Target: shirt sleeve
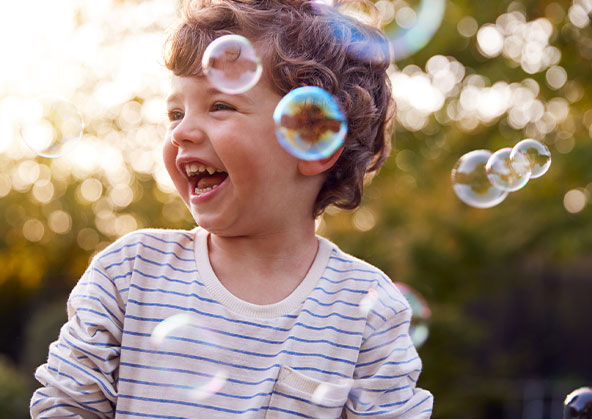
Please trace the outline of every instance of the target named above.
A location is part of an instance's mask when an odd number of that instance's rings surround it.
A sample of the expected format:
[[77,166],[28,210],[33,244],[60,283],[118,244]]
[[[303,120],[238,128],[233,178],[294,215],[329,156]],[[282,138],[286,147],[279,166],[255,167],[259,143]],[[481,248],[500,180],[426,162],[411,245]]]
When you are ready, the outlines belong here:
[[[354,373],[353,386],[343,413],[346,418],[361,418],[370,417],[375,418],[422,419],[431,417],[433,402],[433,397],[428,391],[415,387],[423,365],[409,335],[411,309],[402,295],[396,291],[397,294],[382,293],[368,317],[367,332],[361,347]],[[372,322],[378,325],[373,327]]]
[[123,302],[113,280],[108,276],[96,258],[89,267],[73,290],[67,303],[68,321],[61,329],[58,340],[50,344],[47,362],[36,369],[35,377],[43,386],[34,392],[30,405],[30,411],[32,419],[65,417],[96,418],[113,418],[117,396],[117,381],[123,320],[125,311]]

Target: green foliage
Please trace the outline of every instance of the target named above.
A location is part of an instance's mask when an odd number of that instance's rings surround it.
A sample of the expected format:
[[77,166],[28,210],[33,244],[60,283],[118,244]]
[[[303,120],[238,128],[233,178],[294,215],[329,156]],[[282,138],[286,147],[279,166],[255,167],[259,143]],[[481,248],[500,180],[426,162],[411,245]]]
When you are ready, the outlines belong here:
[[3,356],[0,359],[0,419],[12,419],[25,418],[29,417],[28,410],[28,404],[31,394],[26,380],[21,372],[14,368],[13,364]]

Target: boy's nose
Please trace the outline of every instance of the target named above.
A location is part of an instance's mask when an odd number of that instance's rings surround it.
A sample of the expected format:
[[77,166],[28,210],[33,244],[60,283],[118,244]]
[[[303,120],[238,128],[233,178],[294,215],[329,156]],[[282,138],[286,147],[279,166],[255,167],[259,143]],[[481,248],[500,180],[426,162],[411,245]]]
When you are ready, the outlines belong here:
[[203,129],[199,125],[194,122],[189,121],[185,119],[178,124],[173,130],[171,134],[171,143],[176,146],[179,147],[185,144],[198,143],[202,143],[207,137]]

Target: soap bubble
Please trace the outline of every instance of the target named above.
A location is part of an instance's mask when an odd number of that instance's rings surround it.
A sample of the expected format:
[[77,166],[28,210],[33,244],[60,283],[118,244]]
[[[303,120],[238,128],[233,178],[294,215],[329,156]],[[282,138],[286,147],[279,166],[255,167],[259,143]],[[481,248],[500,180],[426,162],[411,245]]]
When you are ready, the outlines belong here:
[[273,115],[276,127],[276,135],[280,143],[286,150],[299,159],[308,160],[319,160],[330,156],[343,144],[347,131],[347,120],[336,102],[330,94],[321,88],[312,86],[307,86],[294,89],[281,99],[276,108]]
[[[155,327],[150,338],[152,344],[160,356],[157,360],[158,364],[153,366],[165,371],[178,369],[179,362],[183,362],[183,369],[191,372],[190,378],[181,387],[173,376],[170,383],[171,388],[180,389],[184,396],[192,400],[203,400],[219,392],[225,384],[228,378],[227,372],[214,362],[208,362],[207,358],[214,358],[213,354],[220,351],[220,346],[213,330],[205,325],[199,316],[187,313],[179,313],[164,320]],[[165,373],[161,379],[166,381],[168,377]]]
[[564,408],[563,419],[592,419],[592,388],[588,387],[583,387],[575,390],[566,396],[564,403]]
[[502,202],[508,194],[508,192],[500,189],[491,184],[488,178],[485,168],[487,162],[492,154],[489,150],[476,150],[465,154],[458,160],[453,169],[451,174],[454,191],[459,198],[468,205],[478,208],[490,208]]
[[204,74],[207,76],[211,84],[219,90],[225,93],[234,94],[244,93],[256,85],[260,78],[262,73],[262,67],[261,60],[257,55],[249,40],[242,36],[233,34],[219,37],[209,44],[204,53],[202,59],[202,66]]
[[527,161],[529,162],[529,168],[531,172],[530,178],[537,178],[546,173],[551,164],[551,154],[548,148],[540,142],[533,139],[524,139],[515,145],[512,149],[509,159],[516,163],[514,169],[519,172],[525,170],[523,166],[522,162]]
[[[485,169],[490,183],[501,190],[510,192],[518,190],[525,186],[528,182],[530,177],[530,165],[528,160],[524,155],[519,153],[515,155],[515,162],[510,159],[512,148],[507,147],[499,150],[491,155],[486,164]],[[520,169],[516,171],[515,167]]]
[[26,114],[21,116],[19,123],[21,137],[29,148],[38,155],[47,158],[54,158],[59,157],[71,151],[78,142],[82,136],[84,125],[82,118],[76,106],[64,99],[49,97],[41,97],[28,104]]
[[446,0],[420,0],[418,7],[413,7],[413,2],[403,0],[396,2],[395,19],[383,28],[392,45],[395,55],[395,60],[400,60],[412,55],[427,45],[429,41],[434,35],[440,26],[444,16]]
[[376,290],[372,288],[370,288],[367,293],[360,302],[359,307],[360,313],[364,316],[366,316],[376,303],[378,299],[378,294]]
[[395,284],[399,290],[407,300],[413,312],[409,332],[412,341],[416,347],[420,347],[426,340],[429,334],[429,321],[431,317],[431,311],[425,299],[413,288],[405,284],[396,281]]

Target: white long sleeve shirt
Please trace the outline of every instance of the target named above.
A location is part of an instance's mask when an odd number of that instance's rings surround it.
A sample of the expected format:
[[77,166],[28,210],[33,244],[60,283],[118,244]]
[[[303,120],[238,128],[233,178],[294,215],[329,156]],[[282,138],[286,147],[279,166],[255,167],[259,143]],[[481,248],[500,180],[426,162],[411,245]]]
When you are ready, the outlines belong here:
[[68,303],[68,321],[62,328],[58,340],[50,345],[48,361],[37,369],[36,377],[43,386],[35,392],[31,401],[32,418],[80,417],[85,418],[234,418],[341,418],[430,418],[432,409],[432,394],[415,386],[421,370],[421,361],[408,335],[411,310],[406,300],[385,274],[376,268],[343,252],[333,243],[319,237],[319,250],[311,268],[299,286],[285,300],[269,305],[257,305],[241,300],[225,289],[213,272],[207,253],[207,231],[197,228],[190,231],[164,230],[141,230],[122,237],[95,257],[71,294]]

